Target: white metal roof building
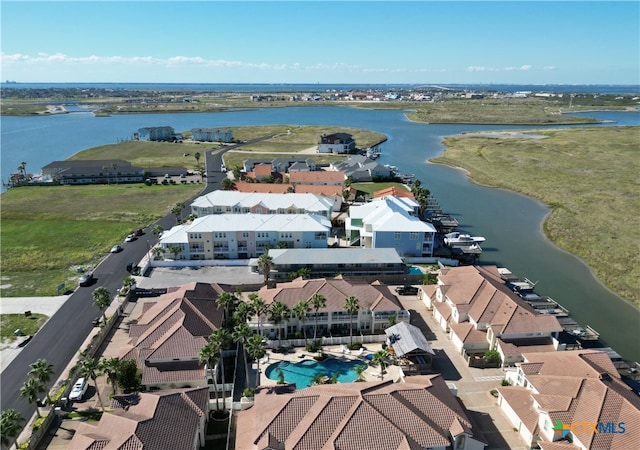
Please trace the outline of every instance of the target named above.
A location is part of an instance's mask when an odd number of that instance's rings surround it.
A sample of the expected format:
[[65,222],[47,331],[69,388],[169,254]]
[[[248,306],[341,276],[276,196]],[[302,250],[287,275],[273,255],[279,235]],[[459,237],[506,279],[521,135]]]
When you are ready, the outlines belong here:
[[[175,227],[161,237],[160,246],[171,256],[170,247],[179,246],[183,249],[179,254],[173,256],[177,259],[201,260],[220,259],[245,259],[259,256],[270,248],[275,248],[283,244],[290,248],[326,248],[331,225],[330,221],[325,217],[311,214],[214,214],[195,219],[192,223]],[[183,243],[186,235],[187,244]]]
[[361,247],[370,248],[394,248],[400,256],[417,257],[427,257],[432,256],[435,236],[436,231],[432,224],[422,221],[416,216],[418,205],[413,199],[388,196],[360,206],[354,206],[350,208],[349,217],[346,221],[346,233],[349,240],[353,245],[359,242]]
[[245,214],[249,213],[260,214],[315,214],[330,218],[331,211],[334,205],[334,199],[315,194],[293,193],[280,194],[217,190],[195,199],[191,204],[192,213],[200,217],[213,214]]

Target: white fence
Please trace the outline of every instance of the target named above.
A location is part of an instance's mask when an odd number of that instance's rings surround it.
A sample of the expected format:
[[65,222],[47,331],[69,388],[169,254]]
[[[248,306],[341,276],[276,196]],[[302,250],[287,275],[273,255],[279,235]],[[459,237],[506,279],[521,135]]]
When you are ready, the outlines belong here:
[[[276,348],[279,346],[286,347],[305,347],[305,339],[283,339],[279,341],[275,339],[267,341],[266,347],[271,349]],[[386,334],[376,334],[374,335],[354,335],[353,340],[364,344],[369,343],[380,343],[386,341]],[[350,336],[337,336],[335,337],[322,337],[322,345],[324,346],[346,344],[350,342]],[[309,336],[307,343],[313,342],[313,338]]]

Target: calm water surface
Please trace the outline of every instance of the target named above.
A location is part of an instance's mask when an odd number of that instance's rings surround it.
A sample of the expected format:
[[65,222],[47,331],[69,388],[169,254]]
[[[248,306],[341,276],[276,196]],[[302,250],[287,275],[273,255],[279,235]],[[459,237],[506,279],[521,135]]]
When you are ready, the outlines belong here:
[[[582,325],[590,325],[601,333],[603,343],[612,347],[626,358],[640,361],[640,311],[601,285],[579,259],[556,248],[541,233],[541,224],[549,210],[544,204],[517,194],[475,185],[459,170],[428,163],[427,159],[443,153],[442,137],[466,131],[520,129],[527,129],[522,126],[490,126],[418,124],[408,121],[402,112],[333,107],[294,107],[220,113],[126,115],[98,118],[83,112],[47,117],[0,117],[2,144],[2,179],[6,181],[10,172],[14,171],[21,161],[26,161],[28,172],[39,172],[41,167],[55,160],[62,160],[81,150],[100,145],[111,144],[130,137],[139,127],[171,125],[177,131],[185,131],[195,127],[222,127],[278,124],[343,126],[369,129],[386,134],[389,140],[382,146],[381,163],[396,165],[403,173],[413,173],[431,190],[445,210],[456,217],[464,231],[486,237],[480,262],[503,266],[538,283],[536,291],[540,294],[550,296],[570,310],[573,317]],[[615,125],[640,125],[640,113],[603,112],[595,114],[598,118],[616,121]]]

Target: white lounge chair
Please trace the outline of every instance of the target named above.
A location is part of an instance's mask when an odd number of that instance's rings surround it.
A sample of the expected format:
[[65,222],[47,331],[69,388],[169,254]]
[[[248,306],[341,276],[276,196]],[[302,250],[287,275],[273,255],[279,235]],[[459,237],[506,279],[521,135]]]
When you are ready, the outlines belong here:
[[363,354],[364,350],[363,346],[362,348],[361,346],[360,348],[356,354],[357,356],[361,356]]

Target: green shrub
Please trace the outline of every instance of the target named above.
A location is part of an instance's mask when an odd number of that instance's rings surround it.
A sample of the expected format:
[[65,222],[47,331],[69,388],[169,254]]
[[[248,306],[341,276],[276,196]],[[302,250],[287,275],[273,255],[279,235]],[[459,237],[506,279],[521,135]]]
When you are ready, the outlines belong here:
[[254,397],[255,393],[255,388],[245,388],[242,395],[245,397]]
[[356,350],[356,351],[362,348],[362,342],[357,341],[350,345],[349,348],[351,350]]
[[495,350],[488,350],[485,354],[485,358],[487,362],[500,364],[501,362],[501,358],[499,352]]

